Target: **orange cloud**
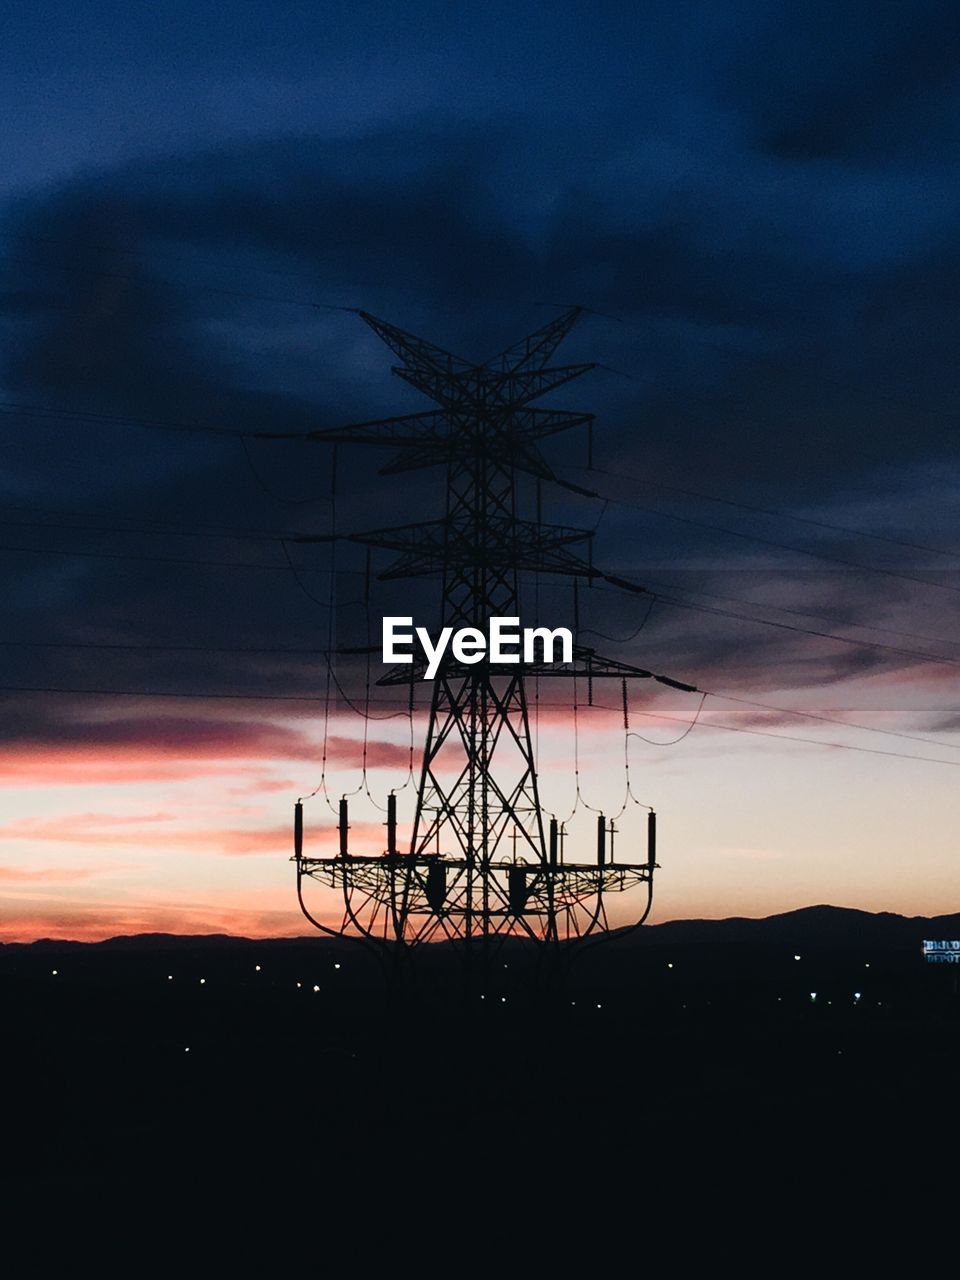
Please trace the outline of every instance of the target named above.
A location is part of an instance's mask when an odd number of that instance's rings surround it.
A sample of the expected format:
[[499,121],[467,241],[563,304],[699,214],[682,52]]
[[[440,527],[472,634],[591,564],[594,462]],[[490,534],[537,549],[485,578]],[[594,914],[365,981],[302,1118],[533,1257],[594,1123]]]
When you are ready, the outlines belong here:
[[[50,937],[93,942],[112,937],[144,933],[205,934],[228,934],[239,937],[294,937],[313,932],[295,905],[288,910],[204,906],[195,908],[171,904],[155,906],[103,903],[92,904],[76,903],[50,904],[31,901],[20,907],[5,903],[0,914],[0,940],[11,942]],[[329,923],[337,923],[331,915]]]

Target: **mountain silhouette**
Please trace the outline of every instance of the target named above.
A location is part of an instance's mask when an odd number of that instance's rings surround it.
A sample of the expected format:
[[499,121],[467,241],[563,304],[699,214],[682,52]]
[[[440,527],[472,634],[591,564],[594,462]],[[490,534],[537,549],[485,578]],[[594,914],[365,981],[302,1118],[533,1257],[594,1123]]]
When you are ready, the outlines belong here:
[[[677,946],[749,945],[807,947],[897,949],[917,947],[927,938],[960,938],[960,912],[933,916],[908,916],[821,904],[763,917],[676,920],[646,926],[633,932],[626,929],[612,933],[609,946],[620,949],[670,945]],[[210,953],[229,952],[238,948],[288,952],[354,949],[352,940],[309,936],[253,939],[238,935],[145,933],[118,936],[96,942],[46,938],[27,943],[0,943],[0,954],[12,954],[19,951],[148,952],[206,951]],[[437,942],[432,949],[441,950],[446,944]]]

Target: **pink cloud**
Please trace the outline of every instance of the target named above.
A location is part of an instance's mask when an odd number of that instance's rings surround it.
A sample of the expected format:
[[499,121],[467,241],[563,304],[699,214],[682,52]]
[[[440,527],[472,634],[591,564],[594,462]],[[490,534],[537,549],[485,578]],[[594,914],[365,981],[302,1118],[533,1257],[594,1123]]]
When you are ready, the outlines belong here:
[[[78,784],[122,784],[178,781],[197,777],[249,773],[277,760],[309,762],[319,768],[323,748],[304,729],[270,721],[169,715],[148,715],[124,718],[46,724],[29,738],[0,743],[0,787]],[[328,764],[358,769],[363,763],[363,743],[357,738],[339,735],[327,739]],[[367,750],[367,767],[406,769],[410,746],[369,740]],[[282,781],[254,776],[250,788],[266,791],[283,789]]]
[[241,786],[232,787],[228,789],[230,795],[240,796],[286,792],[292,795],[297,793],[298,783],[290,779],[279,779],[259,778]]
[[86,879],[98,874],[102,869],[94,867],[80,868],[55,868],[29,869],[5,866],[0,866],[0,881],[19,883],[29,883],[45,881],[64,882]]
[[[391,742],[378,742],[372,738],[368,741],[366,760],[368,768],[394,767],[405,771],[409,761],[409,743],[405,745]],[[330,737],[328,741],[328,758],[333,758],[340,766],[361,768],[363,762],[363,744],[361,740],[343,737]]]

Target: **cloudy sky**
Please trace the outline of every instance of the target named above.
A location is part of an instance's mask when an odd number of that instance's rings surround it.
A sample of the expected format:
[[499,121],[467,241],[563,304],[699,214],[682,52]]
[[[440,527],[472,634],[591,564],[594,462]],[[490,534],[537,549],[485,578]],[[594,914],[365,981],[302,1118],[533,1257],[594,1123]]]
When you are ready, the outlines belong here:
[[[318,785],[325,738],[329,795],[357,789],[354,838],[382,847],[381,819],[361,775],[364,723],[341,703],[325,718],[323,646],[362,639],[402,598],[378,585],[367,609],[363,552],[338,552],[330,622],[330,549],[282,540],[330,531],[334,494],[339,528],[416,519],[443,495],[435,472],[401,484],[376,475],[382,455],[341,449],[334,484],[329,446],[241,439],[239,432],[295,432],[425,407],[390,371],[391,354],[349,308],[363,308],[468,357],[483,359],[574,303],[585,309],[562,354],[600,367],[554,397],[556,406],[597,413],[591,471],[583,437],[556,442],[556,470],[601,498],[544,492],[548,517],[597,528],[596,561],[651,588],[655,601],[592,589],[577,601],[584,643],[698,685],[709,697],[639,687],[631,696],[631,788],[662,815],[656,918],[765,913],[818,902],[926,914],[958,909],[960,508],[956,430],[960,277],[960,9],[949,3],[547,5],[96,3],[8,10],[0,39],[0,105],[5,123],[0,192],[0,577],[4,601],[0,738],[0,938],[94,937],[139,930],[301,933],[288,859],[291,802]],[[615,812],[623,799],[624,736],[618,686],[578,717],[582,799]],[[538,737],[547,806],[562,816],[573,808],[573,727],[560,690],[543,688]],[[367,728],[367,786],[377,801],[408,776],[410,726],[402,710]],[[311,848],[323,848],[333,818],[320,794],[307,810]],[[542,594],[543,621],[571,611],[569,587]],[[639,840],[641,812],[628,805],[620,840]],[[339,677],[357,694],[365,672],[345,660]],[[588,844],[594,818],[582,808],[570,824]]]

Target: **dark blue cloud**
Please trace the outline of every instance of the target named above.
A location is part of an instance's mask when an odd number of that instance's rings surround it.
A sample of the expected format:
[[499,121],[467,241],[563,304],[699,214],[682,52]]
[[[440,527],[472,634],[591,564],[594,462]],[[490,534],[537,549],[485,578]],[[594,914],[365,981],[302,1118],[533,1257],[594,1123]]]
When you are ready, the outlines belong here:
[[[495,5],[450,25],[447,7],[337,6],[230,7],[87,8],[83,21],[20,19],[19,40],[0,55],[27,104],[14,119],[17,183],[0,212],[0,376],[6,401],[233,427],[293,430],[418,408],[417,396],[388,375],[390,356],[355,318],[328,305],[361,306],[464,354],[484,357],[573,301],[591,308],[568,343],[568,355],[606,366],[561,394],[557,404],[598,410],[597,459],[621,471],[862,526],[862,495],[871,497],[871,528],[955,541],[955,525],[931,508],[930,466],[955,467],[957,224],[958,17],[949,5],[812,5],[787,15],[779,5],[560,7],[549,19]],[[260,486],[235,442],[6,418],[3,500],[226,527],[325,529],[330,458],[300,446],[257,446]],[[290,643],[326,634],[323,615],[283,575],[216,575],[88,562],[30,567],[12,552],[2,573],[22,632],[269,640],[281,620]],[[879,663],[910,662],[694,619],[672,622],[658,611],[642,643],[673,654],[689,677],[717,667],[785,672],[797,683],[843,679]],[[598,551],[640,577],[703,570],[702,588],[722,592],[723,574],[760,571],[777,599],[777,557],[713,532],[621,510],[602,524]],[[399,519],[436,501],[437,477],[370,483],[377,458],[350,455],[339,464],[341,513],[357,527]],[[945,634],[948,599],[881,578],[840,584],[808,581],[821,609],[926,610],[929,629]],[[911,569],[913,555],[731,515],[727,524],[848,558]],[[186,659],[154,661],[155,679],[209,685],[210,668]],[[28,108],[39,77],[51,77],[46,158]],[[262,665],[238,659],[232,682],[273,688]],[[551,496],[552,516],[592,521],[597,510]],[[50,655],[17,659],[18,679],[57,665]],[[581,442],[557,441],[555,459],[571,466],[584,460]],[[718,523],[716,511],[667,498],[667,508]],[[315,505],[284,507],[264,490],[319,497]],[[60,667],[72,679],[97,670],[93,657]],[[135,679],[137,659],[118,659],[116,674]],[[596,611],[616,631],[621,604]],[[280,674],[308,689],[315,671]],[[912,512],[889,478],[916,495]],[[340,628],[355,641],[363,616]]]

